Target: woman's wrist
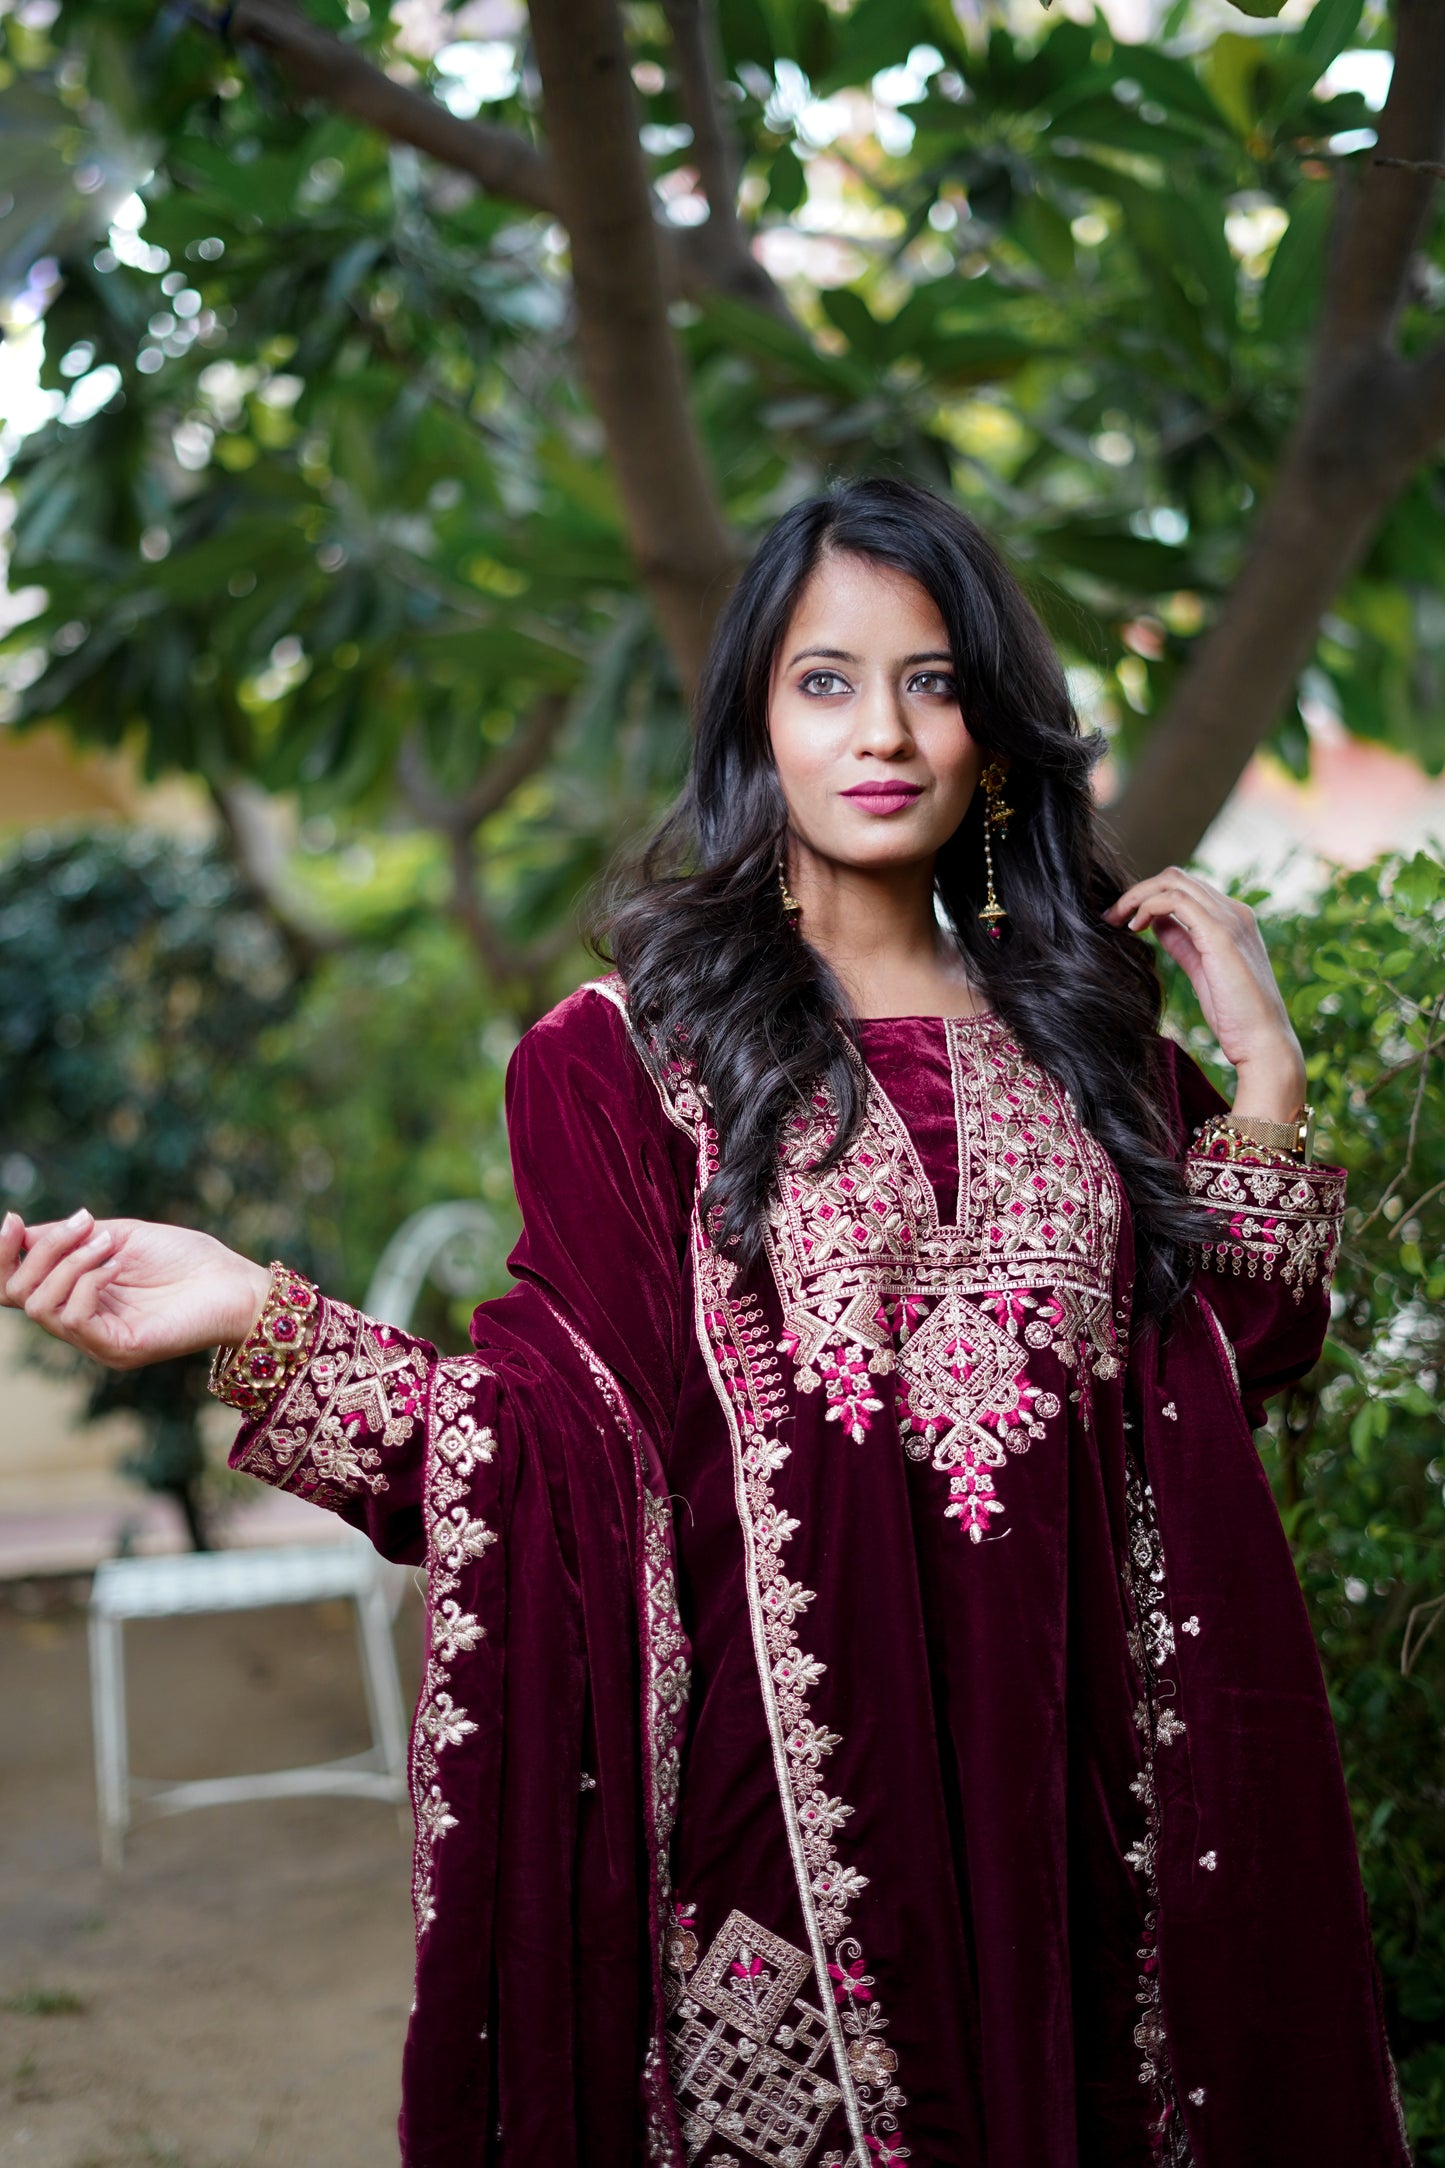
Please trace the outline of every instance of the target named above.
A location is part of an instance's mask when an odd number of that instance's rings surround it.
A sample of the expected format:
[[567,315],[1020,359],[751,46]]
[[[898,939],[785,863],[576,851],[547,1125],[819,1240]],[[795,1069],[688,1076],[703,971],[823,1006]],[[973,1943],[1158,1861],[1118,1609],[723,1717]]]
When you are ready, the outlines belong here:
[[242,1270],[237,1292],[233,1318],[222,1338],[221,1345],[239,1345],[247,1339],[259,1323],[270,1294],[272,1279],[271,1271],[247,1259],[237,1259]]
[[1231,1111],[1240,1118],[1280,1123],[1296,1118],[1306,1101],[1307,1079],[1302,1051],[1297,1043],[1236,1065],[1236,1093]]

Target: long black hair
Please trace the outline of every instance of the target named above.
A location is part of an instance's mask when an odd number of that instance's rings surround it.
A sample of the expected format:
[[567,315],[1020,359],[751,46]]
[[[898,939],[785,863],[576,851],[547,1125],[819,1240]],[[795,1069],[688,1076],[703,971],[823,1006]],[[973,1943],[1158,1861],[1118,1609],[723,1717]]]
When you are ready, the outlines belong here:
[[957,505],[903,480],[869,478],[842,482],[785,513],[761,543],[724,609],[699,686],[692,771],[681,798],[646,850],[629,890],[613,897],[601,944],[625,979],[633,1023],[658,1060],[690,1058],[710,1096],[721,1153],[704,1205],[722,1246],[745,1262],[759,1254],[784,1123],[822,1083],[832,1095],[838,1123],[825,1165],[839,1157],[861,1122],[865,1086],[855,1021],[838,978],[786,919],[778,877],[789,821],[771,750],[767,708],[775,660],[805,584],[826,551],[870,560],[908,575],[932,597],[947,628],[962,712],[983,753],[1007,756],[1012,825],[993,857],[1007,929],[992,941],[977,918],[983,892],[982,791],[936,860],[936,893],[971,977],[1031,1057],[1070,1091],[1080,1117],[1112,1157],[1130,1200],[1136,1235],[1140,1311],[1161,1320],[1179,1303],[1203,1221],[1186,1199],[1157,1090],[1155,1038],[1162,1008],[1159,975],[1142,939],[1106,925],[1101,914],[1127,884],[1095,821],[1088,779],[1103,741],[1082,736],[1057,655],[1024,594],[983,531]]

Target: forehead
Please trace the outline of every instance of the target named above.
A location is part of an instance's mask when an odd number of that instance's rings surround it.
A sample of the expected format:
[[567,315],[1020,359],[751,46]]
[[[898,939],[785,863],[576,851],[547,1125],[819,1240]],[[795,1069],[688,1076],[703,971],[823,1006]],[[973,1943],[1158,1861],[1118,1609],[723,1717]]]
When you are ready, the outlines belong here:
[[897,568],[858,556],[829,552],[822,557],[801,590],[784,640],[787,653],[812,642],[862,653],[863,649],[914,650],[921,644],[948,649],[947,631],[935,601],[920,583]]

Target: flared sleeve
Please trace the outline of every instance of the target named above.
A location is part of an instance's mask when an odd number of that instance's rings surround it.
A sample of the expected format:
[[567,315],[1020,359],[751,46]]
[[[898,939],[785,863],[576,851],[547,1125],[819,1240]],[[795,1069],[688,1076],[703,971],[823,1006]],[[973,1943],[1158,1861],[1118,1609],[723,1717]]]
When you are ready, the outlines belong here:
[[1192,1199],[1211,1213],[1217,1231],[1199,1245],[1196,1289],[1212,1313],[1230,1353],[1246,1414],[1253,1429],[1265,1422],[1265,1400],[1304,1374],[1318,1359],[1329,1322],[1329,1287],[1340,1238],[1346,1179],[1342,1169],[1252,1147],[1246,1157],[1226,1157],[1199,1134],[1205,1124],[1228,1105],[1187,1053],[1172,1040],[1163,1040],[1185,1182]]
[[478,2168],[493,2157],[499,2120],[517,2157],[555,2162],[589,2159],[629,2161],[639,2116],[668,2117],[664,2087],[639,2105],[638,2073],[658,2068],[656,1950],[689,1657],[678,1614],[662,1453],[676,1405],[688,1313],[682,1289],[691,1199],[688,1147],[667,1116],[611,986],[575,994],[525,1036],[508,1071],[508,1123],[524,1231],[509,1263],[517,1284],[474,1314],[470,1354],[443,1357],[429,1342],[319,1296],[279,1389],[243,1423],[230,1465],[337,1512],[389,1557],[426,1566],[427,1659],[412,1737],[411,1784],[416,1823],[417,1990],[404,2067],[401,2139],[406,2168]]

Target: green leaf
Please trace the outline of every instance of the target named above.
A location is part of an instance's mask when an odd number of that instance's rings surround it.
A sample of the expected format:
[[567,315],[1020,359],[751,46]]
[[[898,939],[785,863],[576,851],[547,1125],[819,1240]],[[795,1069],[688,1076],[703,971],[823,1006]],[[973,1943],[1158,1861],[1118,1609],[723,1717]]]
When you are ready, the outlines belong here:
[[849,287],[823,291],[819,298],[822,311],[847,340],[850,347],[858,357],[875,363],[882,361],[888,328],[875,320],[861,296]]
[[1052,279],[1062,281],[1072,277],[1075,267],[1075,246],[1069,220],[1044,196],[1034,193],[1016,198],[1010,230],[1019,244]]
[[[834,52],[829,66],[814,79],[814,90],[824,97],[841,88],[866,84],[879,70],[905,60],[913,44],[941,42],[935,13],[918,0],[863,0],[836,27]],[[957,45],[957,28],[948,43]]]
[[1281,13],[1286,0],[1231,0],[1233,4],[1243,13],[1256,18],[1275,18]]
[[232,215],[271,224],[287,221],[292,214],[296,191],[309,165],[309,148],[304,144],[298,152],[262,154],[244,163],[227,146],[189,137],[177,147],[176,168],[201,182],[210,198]]
[[1266,338],[1282,344],[1304,336],[1311,329],[1321,301],[1329,231],[1333,213],[1334,189],[1329,182],[1309,181],[1298,186],[1288,201],[1289,223],[1275,249],[1261,297],[1261,331]]
[[802,331],[764,311],[721,294],[711,294],[703,307],[707,322],[719,332],[726,343],[780,365],[794,381],[814,384],[835,397],[850,399],[871,395],[875,388],[872,376],[850,357],[834,357],[820,353]]
[[1131,533],[1115,523],[1078,521],[1060,524],[1037,535],[1040,553],[1110,584],[1150,593],[1176,590],[1182,583],[1184,555],[1177,547]]
[[785,144],[776,154],[768,170],[768,207],[786,218],[797,211],[806,198],[808,185],[806,171],[791,144]]
[[1316,4],[1292,40],[1293,52],[1311,70],[1310,85],[1322,75],[1355,35],[1363,10],[1364,0],[1316,0]]
[[729,69],[735,69],[740,62],[750,61],[772,71],[777,57],[772,33],[764,10],[757,0],[718,0],[717,19],[719,39]]

